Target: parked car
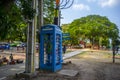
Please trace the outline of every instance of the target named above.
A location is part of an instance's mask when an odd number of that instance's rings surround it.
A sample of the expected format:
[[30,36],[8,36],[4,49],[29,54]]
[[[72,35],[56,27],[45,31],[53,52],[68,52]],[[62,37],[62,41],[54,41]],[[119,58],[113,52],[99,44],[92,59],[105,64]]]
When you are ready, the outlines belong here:
[[9,45],[12,47],[24,47],[25,45],[23,42],[19,41],[12,41],[14,42]]
[[7,50],[11,49],[10,48],[10,47],[9,43],[5,42],[0,42],[0,49]]

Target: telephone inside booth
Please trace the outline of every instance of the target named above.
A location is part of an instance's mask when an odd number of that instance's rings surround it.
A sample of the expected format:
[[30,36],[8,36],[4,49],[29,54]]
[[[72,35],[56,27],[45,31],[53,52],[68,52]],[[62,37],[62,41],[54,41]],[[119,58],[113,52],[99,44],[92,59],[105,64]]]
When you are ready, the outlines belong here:
[[41,31],[40,36],[40,69],[45,70],[50,70],[54,72],[61,69],[62,67],[62,60],[63,62],[62,57],[62,33],[60,28],[56,25],[46,25],[42,27],[40,33]]

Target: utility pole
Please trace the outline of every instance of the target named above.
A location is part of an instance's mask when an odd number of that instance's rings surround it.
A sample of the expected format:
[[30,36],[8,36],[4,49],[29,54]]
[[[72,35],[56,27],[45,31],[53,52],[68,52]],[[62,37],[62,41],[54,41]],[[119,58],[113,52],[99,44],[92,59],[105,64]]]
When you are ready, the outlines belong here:
[[36,57],[35,59],[36,55],[35,57],[36,49],[36,33],[37,23],[37,8],[38,10],[37,6],[38,0],[34,0],[33,10],[34,8],[36,12],[36,13],[35,13],[33,25],[34,25],[34,52],[33,59],[34,60],[33,63],[34,61],[33,67],[35,71],[35,64],[36,66],[35,61]]
[[59,6],[60,0],[56,0],[56,6],[55,11],[54,24],[60,26],[60,13],[59,8],[60,4]]
[[62,0],[60,3],[60,0],[54,0],[56,1],[55,14],[54,20],[54,24],[60,26],[61,21],[60,23],[61,19],[61,9],[65,9],[69,8],[73,5],[74,1],[75,0],[64,0],[66,1]]
[[[34,73],[35,71],[35,63],[34,59],[35,55],[35,42],[36,38],[35,40],[36,36],[35,38],[36,34],[36,21],[35,23],[36,19],[34,16],[34,19],[28,21],[28,25],[27,36],[27,42],[26,55],[26,60],[25,73]],[[36,0],[33,0],[32,3],[33,8],[35,9],[36,7],[35,8],[36,4]]]
[[[38,34],[39,34],[39,39],[38,39],[40,43],[40,30],[44,23],[44,21],[43,21],[43,5],[44,3],[43,3],[43,0],[38,0],[38,28],[39,28],[39,33]],[[40,69],[40,54],[39,54],[39,59],[38,59],[39,60],[39,69]],[[39,48],[39,51],[40,51],[40,48]],[[40,52],[39,53],[40,53]]]
[[44,5],[43,0],[38,0],[38,14],[39,12],[38,17],[38,21],[39,19],[38,23],[39,29],[43,26],[44,22],[43,21],[43,3]]

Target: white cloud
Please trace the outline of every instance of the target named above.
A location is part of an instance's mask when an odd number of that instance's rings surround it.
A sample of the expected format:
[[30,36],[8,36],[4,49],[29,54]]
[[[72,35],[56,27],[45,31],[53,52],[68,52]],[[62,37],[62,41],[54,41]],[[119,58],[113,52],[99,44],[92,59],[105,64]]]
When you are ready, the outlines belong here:
[[112,7],[120,3],[120,0],[99,0],[99,4],[103,7],[109,6],[107,7]]
[[73,9],[78,10],[85,10],[89,11],[90,9],[91,8],[87,5],[83,4],[74,4],[73,7]]

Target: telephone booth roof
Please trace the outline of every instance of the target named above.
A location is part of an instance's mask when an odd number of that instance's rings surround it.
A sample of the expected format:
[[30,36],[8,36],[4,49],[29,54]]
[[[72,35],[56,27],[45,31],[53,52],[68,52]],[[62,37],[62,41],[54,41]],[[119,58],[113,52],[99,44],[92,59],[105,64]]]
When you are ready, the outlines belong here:
[[59,26],[51,24],[47,24],[47,25],[41,27],[41,30],[44,31],[58,29],[56,30],[61,30],[61,28]]

